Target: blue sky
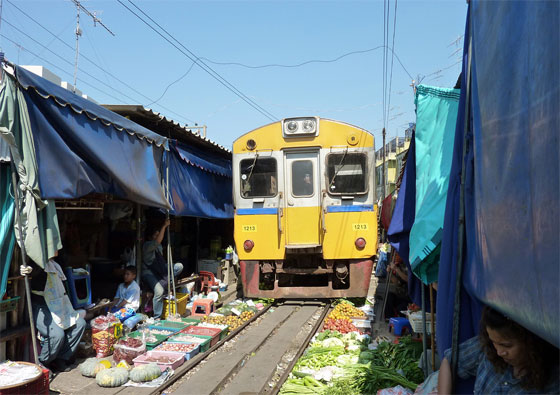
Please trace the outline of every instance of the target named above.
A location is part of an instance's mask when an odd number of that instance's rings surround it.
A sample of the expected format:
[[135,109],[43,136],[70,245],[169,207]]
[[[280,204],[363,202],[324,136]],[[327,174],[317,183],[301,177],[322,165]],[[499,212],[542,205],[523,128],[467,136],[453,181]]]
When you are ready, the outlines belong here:
[[[317,115],[357,125],[375,134],[378,148],[383,124],[383,48],[349,55],[333,62],[314,62],[298,67],[272,67],[252,68],[211,63],[240,63],[250,67],[274,64],[295,65],[308,61],[331,60],[352,52],[368,50],[384,44],[384,1],[204,1],[128,0],[112,1],[84,0],[81,5],[95,13],[116,36],[111,35],[99,25],[94,27],[91,18],[81,11],[80,24],[82,30],[77,88],[102,104],[141,104],[181,123],[207,125],[209,138],[227,147],[239,136],[255,128],[285,117]],[[436,1],[401,1],[397,3],[395,40],[394,49],[407,71],[394,58],[387,132],[388,138],[403,134],[408,122],[414,122],[414,101],[409,74],[429,85],[453,87],[460,71],[459,59],[461,51],[467,6],[462,0]],[[21,65],[43,65],[66,81],[73,82],[75,51],[76,6],[69,0],[2,0],[2,21],[0,27],[0,45],[8,60]],[[121,4],[141,15],[140,9],[239,91],[262,108],[268,117],[249,105],[196,65],[186,74],[193,62],[162,38]],[[395,2],[390,0],[389,47],[392,43]]]

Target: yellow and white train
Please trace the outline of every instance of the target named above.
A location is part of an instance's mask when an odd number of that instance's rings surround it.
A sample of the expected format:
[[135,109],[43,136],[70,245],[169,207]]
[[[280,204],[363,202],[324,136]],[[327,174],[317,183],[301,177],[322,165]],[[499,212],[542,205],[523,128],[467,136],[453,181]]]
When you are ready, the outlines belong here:
[[233,198],[235,207],[234,236],[240,261],[243,289],[245,297],[296,298],[320,298],[363,297],[367,295],[377,243],[377,220],[374,137],[365,130],[342,122],[314,117],[288,118],[262,127],[240,137],[233,144]]

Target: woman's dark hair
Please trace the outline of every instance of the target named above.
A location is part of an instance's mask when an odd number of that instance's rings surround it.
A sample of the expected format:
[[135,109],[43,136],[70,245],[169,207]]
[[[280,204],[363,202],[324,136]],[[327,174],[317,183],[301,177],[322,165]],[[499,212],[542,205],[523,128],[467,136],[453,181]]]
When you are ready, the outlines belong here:
[[527,362],[526,367],[527,372],[520,384],[526,390],[532,389],[543,390],[551,379],[554,373],[553,369],[558,365],[558,349],[510,319],[486,305],[483,311],[479,336],[482,347],[488,359],[492,364],[498,373],[502,373],[507,369],[508,365],[498,354],[489,336],[486,328],[490,328],[497,331],[502,335],[520,342]]

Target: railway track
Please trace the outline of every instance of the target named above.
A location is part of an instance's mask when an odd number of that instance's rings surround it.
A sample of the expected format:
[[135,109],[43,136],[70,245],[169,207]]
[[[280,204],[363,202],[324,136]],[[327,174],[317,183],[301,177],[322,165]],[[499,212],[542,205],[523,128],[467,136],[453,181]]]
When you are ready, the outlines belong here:
[[242,328],[238,328],[233,335],[214,346],[214,350],[206,355],[188,362],[184,369],[178,370],[172,380],[167,383],[165,389],[160,388],[154,393],[197,394],[216,394],[225,395],[245,393],[258,394],[277,394],[292,368],[307,346],[311,338],[316,332],[330,308],[330,304],[318,301],[290,301],[272,305],[269,310],[260,314],[250,321]]

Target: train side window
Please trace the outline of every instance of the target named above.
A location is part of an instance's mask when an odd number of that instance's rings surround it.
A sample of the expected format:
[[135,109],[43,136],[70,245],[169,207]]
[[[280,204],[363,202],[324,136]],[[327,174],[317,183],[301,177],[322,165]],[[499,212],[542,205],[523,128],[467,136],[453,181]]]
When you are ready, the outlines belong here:
[[311,196],[314,194],[313,177],[313,163],[308,160],[300,160],[292,162],[291,176],[292,182],[292,192],[295,197]]
[[327,157],[328,192],[333,195],[346,194],[357,194],[366,193],[368,188],[367,177],[367,158],[366,154],[360,153],[341,153],[339,154],[329,154]]
[[277,193],[277,161],[273,158],[260,158],[256,157],[251,159],[245,159],[240,162],[240,188],[242,197],[246,198],[259,197],[274,197]]

